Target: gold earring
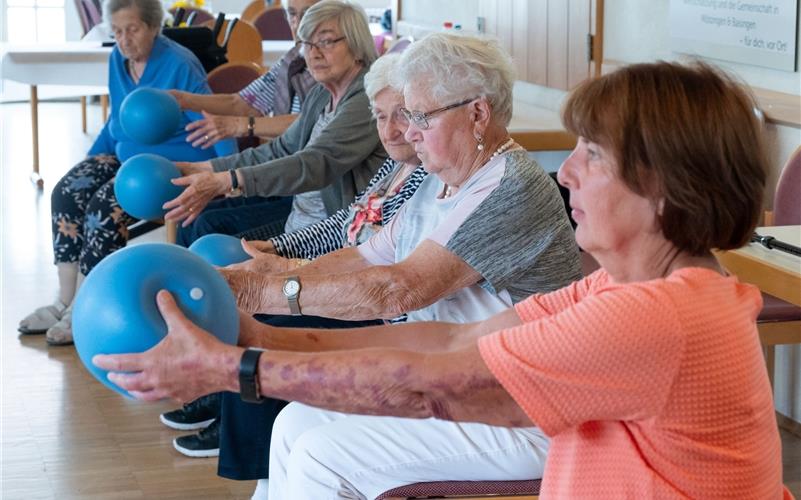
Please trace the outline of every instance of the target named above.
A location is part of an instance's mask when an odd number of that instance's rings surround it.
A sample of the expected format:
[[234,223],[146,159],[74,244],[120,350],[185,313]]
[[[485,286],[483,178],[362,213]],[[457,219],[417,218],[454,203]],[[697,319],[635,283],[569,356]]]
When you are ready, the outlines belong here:
[[479,151],[483,151],[484,150],[483,137],[480,135],[479,134],[476,138],[477,142],[478,142],[477,146],[477,150]]

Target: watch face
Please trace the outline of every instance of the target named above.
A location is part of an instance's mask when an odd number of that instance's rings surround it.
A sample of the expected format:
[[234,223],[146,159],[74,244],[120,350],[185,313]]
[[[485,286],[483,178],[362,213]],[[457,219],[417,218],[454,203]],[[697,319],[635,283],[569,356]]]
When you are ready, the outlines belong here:
[[285,295],[288,296],[296,295],[300,290],[300,282],[293,280],[289,280],[284,283],[283,291]]

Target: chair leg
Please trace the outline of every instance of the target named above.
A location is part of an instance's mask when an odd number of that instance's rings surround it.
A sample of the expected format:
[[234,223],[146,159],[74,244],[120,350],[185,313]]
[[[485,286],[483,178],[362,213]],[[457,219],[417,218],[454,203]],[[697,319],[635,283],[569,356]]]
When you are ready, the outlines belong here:
[[765,345],[764,347],[765,361],[769,379],[771,389],[771,393],[773,393],[774,385],[775,353],[775,345]]
[[87,132],[87,100],[86,96],[81,96],[80,98],[81,114],[82,131],[85,135]]
[[166,229],[166,239],[167,243],[175,244],[177,240],[177,224],[175,221],[167,220],[165,221]]

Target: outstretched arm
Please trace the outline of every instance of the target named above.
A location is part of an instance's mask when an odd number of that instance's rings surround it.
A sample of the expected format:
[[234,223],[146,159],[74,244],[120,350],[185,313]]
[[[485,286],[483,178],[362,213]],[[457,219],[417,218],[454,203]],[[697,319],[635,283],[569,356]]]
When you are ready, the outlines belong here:
[[[262,395],[301,402],[341,412],[421,418],[435,417],[448,420],[482,422],[495,425],[526,426],[532,423],[488,370],[479,353],[475,337],[483,327],[468,326],[465,340],[444,351],[428,352],[410,348],[382,347],[326,352],[303,352],[269,351],[262,354],[259,365],[259,379]],[[225,390],[239,392],[238,368],[243,348],[223,344],[190,322],[180,311],[170,295],[163,291],[158,294],[158,304],[170,331],[162,342],[146,353],[94,357],[93,362],[99,367],[116,372],[133,373],[110,373],[108,379],[142,400],[170,398],[180,401],[192,400],[204,394]],[[440,324],[428,324],[432,331],[457,327]]]
[[[386,266],[369,266],[354,248],[340,250],[299,269],[301,288],[299,302],[301,311],[306,314],[353,320],[396,317],[404,313],[425,307],[456,291],[479,282],[482,276],[459,257],[436,243],[426,240],[408,257],[400,263]],[[243,271],[222,270],[223,274],[234,291],[240,308],[252,313],[289,314],[289,307],[282,291],[284,277]],[[340,257],[347,258],[338,263]]]

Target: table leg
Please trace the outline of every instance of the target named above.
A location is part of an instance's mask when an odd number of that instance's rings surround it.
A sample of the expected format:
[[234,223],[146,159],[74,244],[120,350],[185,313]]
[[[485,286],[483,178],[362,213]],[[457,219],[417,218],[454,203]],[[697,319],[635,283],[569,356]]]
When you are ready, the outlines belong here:
[[82,131],[85,135],[87,131],[87,96],[80,96],[81,115]]
[[43,187],[44,182],[39,172],[39,152],[38,129],[38,90],[36,85],[31,85],[31,111],[32,131],[33,153],[33,170],[30,176],[31,181],[35,183],[39,188]]
[[108,113],[109,98],[107,94],[105,94],[100,96],[100,100],[102,112],[102,117],[104,125],[107,119]]

